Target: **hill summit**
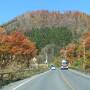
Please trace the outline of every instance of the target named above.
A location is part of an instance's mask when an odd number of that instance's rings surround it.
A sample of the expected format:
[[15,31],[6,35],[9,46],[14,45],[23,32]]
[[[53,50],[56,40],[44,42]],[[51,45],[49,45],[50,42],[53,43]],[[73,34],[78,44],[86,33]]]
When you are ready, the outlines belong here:
[[76,11],[75,12],[71,11],[67,11],[63,13],[54,11],[50,12],[45,10],[40,10],[42,11],[36,11],[28,12],[20,16],[18,16],[12,20],[2,25],[8,32],[15,30],[19,30],[19,31],[24,32],[31,31],[33,27],[34,28],[51,27],[49,28],[53,27],[67,27],[67,28],[75,30],[77,32],[87,31],[89,29],[90,25],[90,16],[84,13]]

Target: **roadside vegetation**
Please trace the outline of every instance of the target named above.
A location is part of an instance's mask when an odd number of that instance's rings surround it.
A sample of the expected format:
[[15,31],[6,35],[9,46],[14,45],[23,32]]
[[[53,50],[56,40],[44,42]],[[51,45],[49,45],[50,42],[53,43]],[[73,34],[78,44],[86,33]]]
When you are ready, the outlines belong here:
[[33,27],[32,32],[25,32],[25,35],[29,37],[35,42],[36,42],[36,44],[38,48],[38,49],[42,49],[43,48],[47,45],[51,44],[55,44],[55,45],[60,47],[58,48],[60,48],[66,45],[70,42],[71,42],[73,38],[71,30],[65,27],[50,27],[52,28],[46,27],[42,27],[44,28],[34,28]]
[[[67,12],[63,13],[57,12],[39,11],[35,11],[35,12],[28,13],[21,16],[17,17],[13,20],[7,23],[2,25],[0,28],[0,76],[1,84],[3,81],[3,84],[9,83],[13,81],[20,80],[45,71],[48,70],[48,66],[51,64],[55,64],[57,66],[55,67],[60,67],[61,63],[61,60],[64,58],[68,60],[69,64],[70,67],[78,70],[83,71],[90,73],[90,33],[89,29],[90,25],[90,16],[85,14],[86,13],[74,12]],[[9,75],[8,79],[4,80],[5,78],[2,81],[2,74],[5,74],[5,77]],[[10,72],[10,76],[9,74]]]
[[65,57],[69,62],[71,67],[78,70],[83,71],[90,73],[90,32],[88,32],[84,34],[83,35],[80,39],[75,42],[72,42],[70,43],[66,46],[60,50],[60,54],[62,58]]
[[[42,67],[39,65],[38,65],[36,60],[32,58],[34,58],[37,54],[37,50],[38,51],[34,42],[33,42],[21,33],[19,32],[13,32],[9,34],[8,35],[4,33],[1,33],[0,36],[0,86],[7,84],[11,82],[23,79],[39,73],[44,72],[47,68],[47,66]],[[2,31],[3,31],[2,27],[1,30]]]
[[27,40],[29,39],[22,34],[23,33],[17,32],[12,32],[12,33],[8,35],[4,34],[0,35],[0,68],[1,70],[6,69],[10,68],[9,69],[10,72],[10,70],[15,71],[21,68],[21,69],[25,67],[29,67],[30,62],[31,58],[33,58],[37,53],[37,49],[35,45],[35,43],[30,40]]

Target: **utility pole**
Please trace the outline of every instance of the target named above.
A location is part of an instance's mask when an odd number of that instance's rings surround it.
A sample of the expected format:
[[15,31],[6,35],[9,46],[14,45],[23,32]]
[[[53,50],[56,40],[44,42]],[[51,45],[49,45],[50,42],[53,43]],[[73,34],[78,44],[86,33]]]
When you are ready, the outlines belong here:
[[48,57],[47,52],[45,47],[44,51],[45,57],[45,64],[49,63],[48,62]]
[[65,47],[64,55],[65,61],[67,57],[67,51]]
[[85,44],[85,40],[83,43],[83,54],[84,52],[83,59],[84,59],[83,62],[83,69],[85,69],[85,63],[86,57],[85,53],[86,55]]
[[48,62],[48,57],[46,52],[46,59],[45,64],[49,63]]
[[65,45],[65,43],[63,43],[63,48],[65,49],[64,54],[64,59],[66,60],[67,55],[67,51]]

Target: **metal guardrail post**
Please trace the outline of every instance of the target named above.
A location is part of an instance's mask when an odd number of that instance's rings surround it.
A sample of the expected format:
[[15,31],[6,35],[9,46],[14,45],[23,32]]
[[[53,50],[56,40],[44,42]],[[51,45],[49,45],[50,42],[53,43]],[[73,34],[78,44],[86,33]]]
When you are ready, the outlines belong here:
[[0,74],[0,87],[4,86],[3,85],[3,74]]

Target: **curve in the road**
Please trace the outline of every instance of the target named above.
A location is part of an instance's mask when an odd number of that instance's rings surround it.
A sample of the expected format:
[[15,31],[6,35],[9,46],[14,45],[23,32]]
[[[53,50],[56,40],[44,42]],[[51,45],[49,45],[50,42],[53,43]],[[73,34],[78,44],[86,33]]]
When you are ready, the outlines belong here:
[[90,90],[90,78],[85,77],[77,73],[75,73],[69,70],[62,70],[56,69],[58,70],[52,70],[38,75],[34,76],[31,78],[26,79],[18,82],[12,83],[14,84],[9,85],[5,88],[1,89],[4,90]]

